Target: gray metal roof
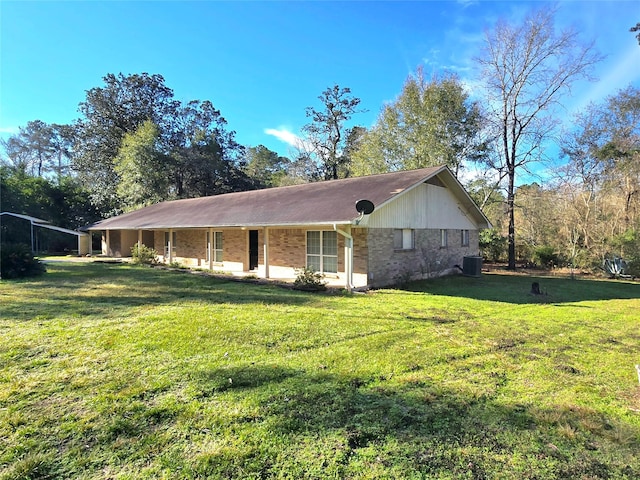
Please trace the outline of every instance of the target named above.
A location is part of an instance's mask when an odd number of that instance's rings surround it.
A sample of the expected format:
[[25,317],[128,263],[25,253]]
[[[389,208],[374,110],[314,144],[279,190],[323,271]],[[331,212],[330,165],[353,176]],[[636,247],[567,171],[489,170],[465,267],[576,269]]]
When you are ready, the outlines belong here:
[[163,202],[101,221],[87,227],[88,230],[123,230],[185,228],[281,226],[336,224],[350,224],[359,216],[354,204],[361,199],[368,199],[378,207],[390,201],[407,190],[437,175],[459,197],[468,200],[480,219],[487,219],[473,203],[447,167],[433,167],[421,169],[335,180],[204,197]]

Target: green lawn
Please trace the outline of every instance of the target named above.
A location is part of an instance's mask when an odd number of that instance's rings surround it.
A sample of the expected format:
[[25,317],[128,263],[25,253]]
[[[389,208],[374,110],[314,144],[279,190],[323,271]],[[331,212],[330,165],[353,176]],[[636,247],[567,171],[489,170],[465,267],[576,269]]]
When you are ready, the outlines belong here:
[[[0,479],[80,478],[293,478],[610,479],[640,477],[640,387],[635,365],[640,363],[640,285],[629,282],[561,279],[489,274],[479,279],[459,277],[414,283],[404,290],[381,290],[366,294],[308,294],[278,287],[228,281],[185,273],[114,264],[51,263],[46,275],[29,281],[0,281]],[[539,281],[545,296],[528,295],[532,281]]]

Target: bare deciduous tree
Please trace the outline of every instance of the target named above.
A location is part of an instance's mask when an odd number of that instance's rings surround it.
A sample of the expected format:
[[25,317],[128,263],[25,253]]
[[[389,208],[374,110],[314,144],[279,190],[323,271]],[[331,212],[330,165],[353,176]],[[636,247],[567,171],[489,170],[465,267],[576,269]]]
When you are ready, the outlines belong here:
[[482,78],[486,86],[488,116],[499,146],[499,154],[489,161],[489,166],[497,171],[501,179],[506,180],[509,251],[509,269],[515,269],[515,240],[514,195],[516,173],[532,162],[544,159],[543,146],[559,122],[555,112],[563,95],[569,92],[574,81],[581,78],[588,78],[592,67],[602,58],[594,51],[592,44],[581,43],[575,30],[569,29],[557,33],[554,28],[555,10],[539,10],[529,14],[520,25],[515,25],[499,22],[494,29],[486,34],[484,53],[476,60],[482,69]]

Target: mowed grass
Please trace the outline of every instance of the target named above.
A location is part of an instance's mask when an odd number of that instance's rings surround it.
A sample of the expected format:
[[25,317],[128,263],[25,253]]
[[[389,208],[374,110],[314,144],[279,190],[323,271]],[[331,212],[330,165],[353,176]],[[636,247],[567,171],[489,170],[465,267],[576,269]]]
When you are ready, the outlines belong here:
[[[197,275],[112,264],[51,263],[45,276],[32,280],[0,282],[0,479],[277,478],[347,478],[554,479],[640,478],[640,389],[635,364],[640,364],[640,285],[628,282],[560,279],[491,274],[478,279],[458,277],[414,283],[404,290],[380,290],[365,294],[309,294],[268,285],[235,282]],[[529,296],[532,281],[538,281],[546,296]]]

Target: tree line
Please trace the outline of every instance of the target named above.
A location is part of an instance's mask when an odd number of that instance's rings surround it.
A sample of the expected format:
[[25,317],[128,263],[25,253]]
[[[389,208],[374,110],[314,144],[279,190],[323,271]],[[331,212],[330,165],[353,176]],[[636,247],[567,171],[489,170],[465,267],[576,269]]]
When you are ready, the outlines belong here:
[[[631,86],[577,114],[569,123],[561,104],[575,81],[590,77],[601,56],[572,29],[557,31],[554,24],[555,10],[532,10],[520,24],[499,21],[485,36],[483,51],[475,61],[480,75],[473,87],[447,72],[427,77],[421,67],[408,76],[396,100],[383,105],[373,126],[366,129],[355,122],[361,102],[347,87],[331,86],[322,92],[315,106],[307,107],[302,139],[286,158],[262,146],[240,146],[222,114],[209,100],[178,101],[160,74],[105,75],[101,86],[90,89],[79,106],[80,118],[68,126],[32,121],[2,143],[2,208],[32,214],[48,202],[33,193],[39,181],[42,192],[59,190],[74,206],[51,206],[47,218],[73,229],[87,222],[162,201],[446,164],[460,178],[496,228],[482,233],[485,255],[507,261],[511,269],[518,261],[591,266],[610,254],[639,256],[638,223],[640,90]],[[543,164],[548,172],[541,180],[523,186],[517,179]]]

